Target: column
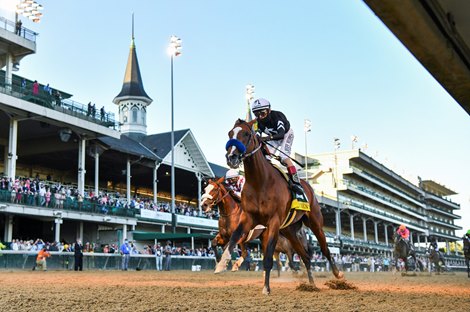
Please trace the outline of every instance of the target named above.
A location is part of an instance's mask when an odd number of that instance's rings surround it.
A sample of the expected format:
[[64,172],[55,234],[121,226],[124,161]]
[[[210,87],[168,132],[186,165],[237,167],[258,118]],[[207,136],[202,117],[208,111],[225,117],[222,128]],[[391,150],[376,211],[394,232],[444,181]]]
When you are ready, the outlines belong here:
[[450,255],[450,245],[448,240],[446,238],[445,244],[446,242],[446,255]]
[[[191,237],[191,249],[194,250],[194,237]],[[191,229],[189,226],[187,229],[187,234],[191,234]]]
[[84,224],[83,221],[80,221],[78,225],[76,234],[76,238],[82,240],[82,241],[84,240],[83,233]]
[[364,241],[367,241],[367,231],[366,222],[366,218],[362,217],[363,223],[363,229]]
[[353,240],[355,239],[354,234],[354,214],[351,214],[350,217],[350,225],[351,231],[350,236],[351,234],[351,239]]
[[389,244],[388,239],[388,225],[386,224],[384,224],[384,228],[385,242],[387,246]]
[[161,228],[161,233],[165,233],[165,225],[162,225]]
[[123,238],[122,236],[123,241],[120,243],[123,244],[125,239],[127,239],[127,224],[124,224],[123,227]]
[[17,147],[18,125],[18,120],[13,118],[10,119],[9,133],[9,137],[8,160],[8,177],[13,179],[14,181],[16,174],[16,169],[17,151]]
[[378,221],[373,221],[374,223],[374,237],[375,243],[378,243]]
[[201,190],[202,174],[200,172],[196,172],[195,174],[198,181],[198,202],[197,206],[198,208],[198,216],[202,216],[202,208],[200,202],[201,204]]
[[3,242],[10,242],[12,241],[13,223],[13,215],[5,215],[5,219],[4,238]]
[[428,245],[428,241],[427,236],[424,236],[425,240],[426,247]]
[[6,65],[5,72],[5,85],[7,90],[11,91],[12,87],[12,79],[13,59],[13,55],[9,53],[7,50],[5,62],[6,60],[5,67]]
[[130,204],[131,194],[131,165],[130,160],[131,159],[127,158],[126,167],[126,196],[128,205]]
[[160,165],[159,163],[155,162],[155,165],[153,171],[153,200],[156,206],[158,203],[157,195],[158,193],[158,169]]
[[420,236],[418,233],[417,236],[418,249],[421,249],[420,242]]
[[336,236],[338,236],[339,237],[341,233],[341,219],[340,212],[339,208],[335,211],[336,221]]
[[78,152],[78,192],[83,196],[84,196],[85,184],[85,172],[86,174],[85,165],[85,160],[86,144],[86,140],[82,138],[80,138]]
[[59,242],[60,240],[60,231],[61,225],[63,222],[62,218],[57,218],[53,221],[55,221],[55,242]]
[[9,142],[6,141],[5,143],[4,152],[4,171],[7,176],[8,176],[9,172]]
[[95,152],[95,194],[98,194],[99,192],[99,160],[100,154],[97,152]]

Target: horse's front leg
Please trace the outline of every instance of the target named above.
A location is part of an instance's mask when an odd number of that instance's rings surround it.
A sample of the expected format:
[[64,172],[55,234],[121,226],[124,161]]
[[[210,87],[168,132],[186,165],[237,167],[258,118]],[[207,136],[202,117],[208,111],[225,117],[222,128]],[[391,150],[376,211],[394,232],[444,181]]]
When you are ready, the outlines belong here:
[[243,212],[242,214],[237,227],[230,237],[230,240],[223,253],[221,259],[217,265],[214,274],[220,273],[226,270],[227,265],[231,258],[231,254],[236,244],[240,244],[246,240],[248,233],[252,226],[252,222],[249,222]]
[[262,293],[266,295],[270,295],[270,275],[273,265],[273,256],[279,233],[279,224],[270,224],[262,235],[262,244],[264,257],[263,260],[263,264],[265,276],[265,281]]
[[246,260],[247,255],[246,244],[244,243],[244,239],[242,239],[243,243],[241,243],[240,247],[241,251],[241,255],[234,264],[232,268],[232,272],[238,271],[244,261],[245,258]]

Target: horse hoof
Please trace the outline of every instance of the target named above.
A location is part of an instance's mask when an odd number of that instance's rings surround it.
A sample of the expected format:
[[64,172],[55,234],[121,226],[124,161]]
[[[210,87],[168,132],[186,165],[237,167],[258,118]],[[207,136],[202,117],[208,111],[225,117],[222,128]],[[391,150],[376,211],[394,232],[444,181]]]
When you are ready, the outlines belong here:
[[214,274],[218,274],[222,273],[226,271],[225,269],[216,269],[214,272]]
[[336,277],[338,279],[343,279],[344,277],[344,273],[341,271],[339,271]]
[[264,287],[262,293],[264,295],[270,295],[270,290],[266,287]]
[[222,265],[217,265],[215,269],[214,274],[217,274],[222,273],[226,271],[226,267]]
[[235,272],[239,270],[239,269],[238,265],[235,264],[232,268],[232,270],[230,271]]

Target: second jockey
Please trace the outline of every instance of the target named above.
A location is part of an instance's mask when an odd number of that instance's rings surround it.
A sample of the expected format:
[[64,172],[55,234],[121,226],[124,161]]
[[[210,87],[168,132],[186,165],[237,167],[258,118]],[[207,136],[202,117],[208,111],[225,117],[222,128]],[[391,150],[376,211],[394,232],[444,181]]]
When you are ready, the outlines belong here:
[[245,178],[241,175],[240,175],[238,171],[234,169],[231,169],[226,172],[225,177],[225,183],[230,191],[230,192],[234,197],[236,200],[240,201],[241,199],[241,193],[243,189],[243,187],[245,183]]
[[410,232],[404,224],[401,224],[397,230],[397,232],[401,237],[407,244],[410,248],[410,249],[414,249],[413,248],[409,241]]

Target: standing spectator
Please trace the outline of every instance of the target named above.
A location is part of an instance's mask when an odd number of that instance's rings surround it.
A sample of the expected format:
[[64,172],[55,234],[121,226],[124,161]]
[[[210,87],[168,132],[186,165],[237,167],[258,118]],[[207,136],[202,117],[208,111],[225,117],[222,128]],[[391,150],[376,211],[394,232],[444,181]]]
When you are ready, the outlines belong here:
[[247,251],[247,255],[245,260],[244,260],[246,264],[245,263],[246,267],[246,271],[250,271],[251,269],[251,264],[252,260],[251,255],[251,251],[248,247],[246,250]]
[[38,84],[37,80],[35,80],[32,86],[32,91],[33,95],[37,96],[39,93],[39,82]]
[[97,117],[96,116],[96,107],[95,103],[93,103],[92,108],[92,112],[91,113],[93,118]]
[[383,262],[384,270],[384,271],[388,272],[386,271],[390,271],[389,270],[390,261],[389,258],[384,258]]
[[49,83],[43,87],[44,94],[45,93],[50,95],[52,94],[52,90],[49,85]]
[[103,121],[105,120],[105,110],[104,105],[100,110],[100,120]]
[[123,244],[121,245],[120,252],[122,256],[122,269],[123,271],[127,271],[130,258],[130,249],[127,238],[125,239]]
[[21,84],[21,91],[23,94],[26,87],[26,81],[23,77]]
[[[37,265],[38,269],[42,269],[43,271],[47,271],[47,266],[46,259],[51,256],[47,249],[46,245],[45,244],[39,252],[36,259],[36,267]],[[33,267],[33,270],[35,270],[35,267]]]
[[91,102],[89,102],[87,108],[87,116],[90,116],[91,115],[92,107]]
[[75,244],[74,245],[74,270],[77,271],[82,271],[83,269],[83,246],[81,240],[77,239]]
[[163,253],[163,249],[159,242],[156,246],[155,248],[156,266],[156,270],[158,271],[162,271],[162,265]]
[[170,271],[171,265],[171,259],[172,249],[171,242],[169,241],[167,241],[166,244],[164,251],[165,257],[165,271]]
[[22,27],[22,23],[21,20],[19,20],[16,22],[15,29],[15,33],[20,36],[21,36]]
[[55,101],[56,106],[60,106],[59,107],[61,106],[62,96],[61,98],[61,93],[57,90],[56,89],[54,93]]

